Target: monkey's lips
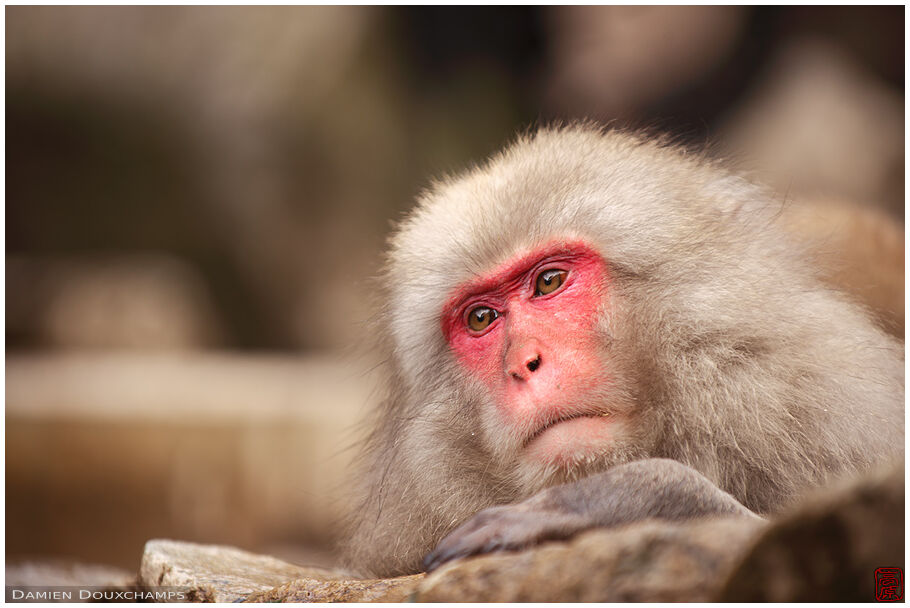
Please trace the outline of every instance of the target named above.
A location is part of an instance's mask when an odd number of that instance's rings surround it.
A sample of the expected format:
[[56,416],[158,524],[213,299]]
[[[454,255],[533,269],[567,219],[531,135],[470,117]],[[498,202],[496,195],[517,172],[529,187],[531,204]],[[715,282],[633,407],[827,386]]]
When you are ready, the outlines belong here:
[[523,444],[532,460],[541,460],[553,465],[570,464],[599,453],[610,443],[614,433],[611,429],[615,421],[612,415],[605,413],[584,413],[561,417],[549,422],[530,435]]

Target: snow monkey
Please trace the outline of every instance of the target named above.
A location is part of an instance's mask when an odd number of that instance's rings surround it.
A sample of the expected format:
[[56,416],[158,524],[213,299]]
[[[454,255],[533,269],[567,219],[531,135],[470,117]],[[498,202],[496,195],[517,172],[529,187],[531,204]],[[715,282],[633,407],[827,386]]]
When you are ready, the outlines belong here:
[[903,455],[903,345],[877,327],[860,305],[819,282],[798,245],[778,226],[782,201],[710,161],[663,142],[583,124],[542,130],[522,137],[484,165],[434,185],[396,229],[382,276],[383,308],[378,321],[388,360],[389,395],[379,410],[363,454],[361,486],[347,549],[349,564],[361,572],[384,576],[420,571],[466,555],[525,547],[544,540],[566,538],[582,530],[654,518],[677,520],[724,514],[752,517],[772,515],[810,489]]

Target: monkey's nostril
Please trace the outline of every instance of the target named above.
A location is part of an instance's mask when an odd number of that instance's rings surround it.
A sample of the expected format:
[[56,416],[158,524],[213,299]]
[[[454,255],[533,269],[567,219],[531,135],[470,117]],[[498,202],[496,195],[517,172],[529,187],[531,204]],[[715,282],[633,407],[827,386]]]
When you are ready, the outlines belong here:
[[536,358],[530,361],[526,365],[527,369],[532,372],[537,371],[535,370],[539,368],[541,361],[539,354]]

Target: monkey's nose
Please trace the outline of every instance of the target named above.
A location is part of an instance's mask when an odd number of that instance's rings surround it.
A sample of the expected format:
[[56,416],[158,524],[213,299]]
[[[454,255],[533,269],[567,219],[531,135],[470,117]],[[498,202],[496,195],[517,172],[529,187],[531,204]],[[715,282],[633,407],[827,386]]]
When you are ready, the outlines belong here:
[[520,358],[518,364],[510,366],[509,375],[517,380],[528,380],[531,374],[535,372],[539,368],[542,363],[542,359],[540,353],[534,352],[524,357]]

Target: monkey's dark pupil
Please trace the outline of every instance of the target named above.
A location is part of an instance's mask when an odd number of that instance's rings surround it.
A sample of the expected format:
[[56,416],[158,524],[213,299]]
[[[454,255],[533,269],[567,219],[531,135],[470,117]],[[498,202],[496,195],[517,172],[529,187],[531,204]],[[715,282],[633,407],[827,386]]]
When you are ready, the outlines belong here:
[[555,292],[563,283],[567,275],[566,271],[559,269],[545,271],[538,275],[535,288],[535,295],[543,295]]
[[479,307],[470,311],[469,322],[470,328],[475,331],[480,331],[484,329],[498,317],[498,313],[494,309]]

